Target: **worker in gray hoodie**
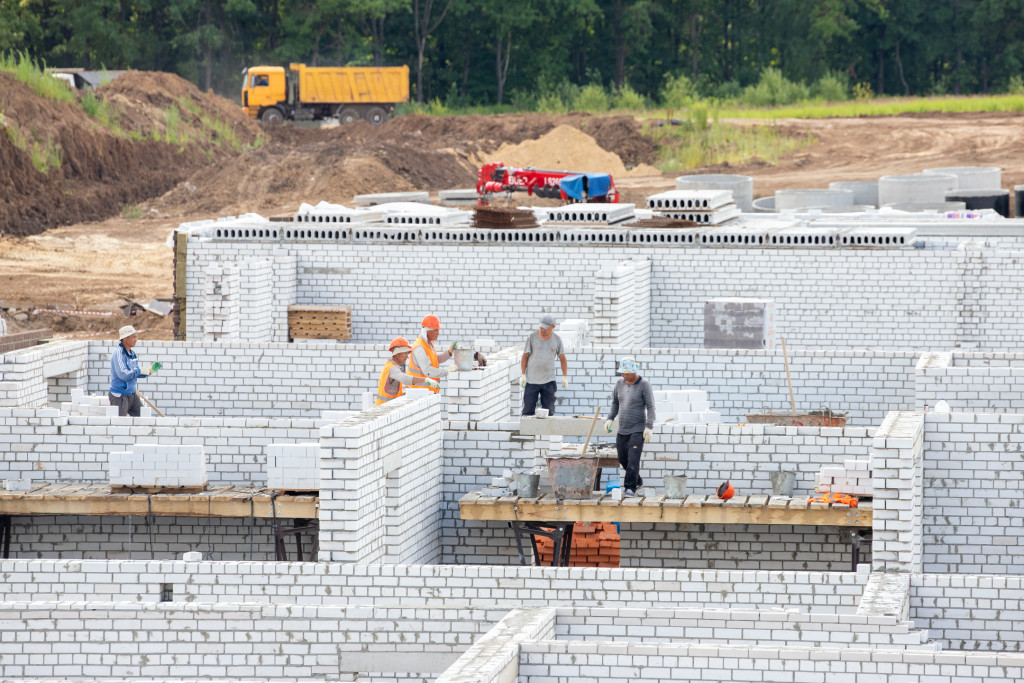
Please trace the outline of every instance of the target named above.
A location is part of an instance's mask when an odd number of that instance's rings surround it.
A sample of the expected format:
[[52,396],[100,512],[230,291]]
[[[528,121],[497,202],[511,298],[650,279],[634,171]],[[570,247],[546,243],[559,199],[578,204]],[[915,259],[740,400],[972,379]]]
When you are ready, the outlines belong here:
[[653,391],[649,382],[639,375],[639,367],[633,357],[625,357],[620,360],[618,370],[621,375],[614,388],[612,396],[612,407],[605,425],[606,432],[611,433],[615,418],[619,417],[616,444],[618,460],[625,473],[623,484],[624,496],[632,497],[643,484],[643,480],[639,473],[640,462],[644,444],[650,438],[656,417]]

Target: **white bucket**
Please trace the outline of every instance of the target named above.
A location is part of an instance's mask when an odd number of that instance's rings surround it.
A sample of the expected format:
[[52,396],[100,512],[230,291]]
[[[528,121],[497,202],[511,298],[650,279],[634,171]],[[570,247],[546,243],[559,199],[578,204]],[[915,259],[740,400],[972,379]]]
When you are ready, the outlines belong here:
[[476,351],[472,348],[465,348],[459,347],[454,350],[454,361],[459,371],[473,370],[475,366],[474,356]]

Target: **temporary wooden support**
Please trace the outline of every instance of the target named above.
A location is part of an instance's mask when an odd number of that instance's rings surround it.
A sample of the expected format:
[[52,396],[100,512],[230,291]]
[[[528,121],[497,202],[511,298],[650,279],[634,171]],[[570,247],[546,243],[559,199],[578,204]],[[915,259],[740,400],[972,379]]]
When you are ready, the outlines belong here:
[[514,496],[493,497],[474,490],[459,500],[461,519],[524,522],[582,521],[587,522],[630,522],[696,524],[791,525],[851,527],[872,527],[872,503],[863,500],[856,508],[845,505],[808,502],[808,498],[758,495],[750,496],[737,496],[725,502],[714,496],[692,495],[684,499],[669,499],[662,495],[642,498],[637,497],[614,500],[610,495],[596,494],[588,500],[558,500],[550,492],[535,498],[521,498]]
[[316,306],[292,305],[288,308],[288,325],[290,338],[323,339],[336,339],[341,340],[350,339],[352,335],[350,306]]
[[147,493],[114,492],[108,484],[75,484],[41,483],[28,491],[0,491],[0,515],[28,516],[33,515],[137,516],[190,517],[207,517],[313,519],[318,517],[319,500],[317,495],[280,495],[261,487],[240,487],[228,486],[212,487],[200,493]]

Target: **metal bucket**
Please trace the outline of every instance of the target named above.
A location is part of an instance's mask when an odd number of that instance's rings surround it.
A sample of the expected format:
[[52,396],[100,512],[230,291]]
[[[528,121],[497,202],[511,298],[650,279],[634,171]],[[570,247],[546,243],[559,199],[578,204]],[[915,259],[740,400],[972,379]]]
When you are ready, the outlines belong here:
[[547,462],[555,496],[560,499],[586,499],[591,497],[597,472],[597,459],[580,457],[549,457]]
[[788,496],[792,494],[795,483],[795,472],[778,471],[770,473],[770,478],[772,489],[772,495],[781,496]]
[[684,476],[664,476],[665,488],[665,497],[671,499],[681,499],[686,497],[687,482],[688,478]]
[[524,473],[516,474],[516,482],[517,496],[527,498],[533,498],[537,497],[540,478],[540,474]]
[[473,370],[475,366],[475,359],[474,361],[475,350],[471,347],[466,348],[461,347],[454,349],[454,361],[459,371]]

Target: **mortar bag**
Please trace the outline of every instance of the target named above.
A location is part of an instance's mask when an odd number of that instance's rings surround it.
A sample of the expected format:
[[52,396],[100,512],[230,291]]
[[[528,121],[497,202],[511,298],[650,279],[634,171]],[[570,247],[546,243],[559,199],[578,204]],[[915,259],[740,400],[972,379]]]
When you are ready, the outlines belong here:
[[734,496],[735,492],[734,488],[729,481],[726,481],[717,488],[716,494],[717,498],[724,500],[729,500]]

